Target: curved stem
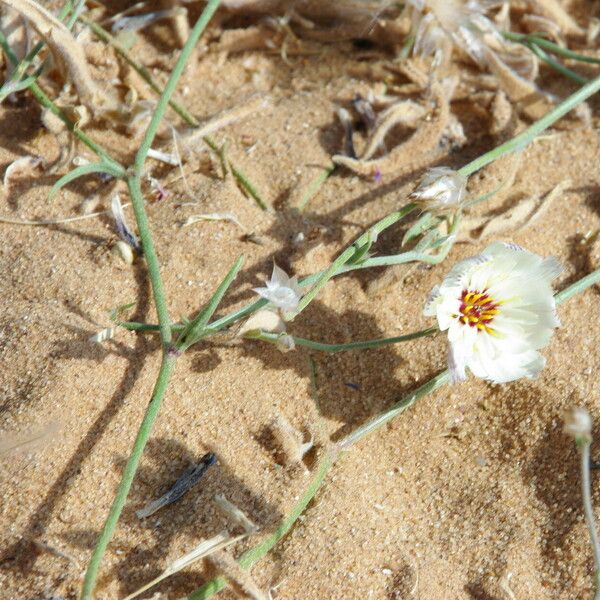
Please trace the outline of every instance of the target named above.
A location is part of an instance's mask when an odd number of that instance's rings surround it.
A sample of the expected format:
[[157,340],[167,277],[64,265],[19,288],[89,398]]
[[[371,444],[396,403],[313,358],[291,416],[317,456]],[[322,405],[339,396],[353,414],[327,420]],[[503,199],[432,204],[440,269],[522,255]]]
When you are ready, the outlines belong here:
[[161,339],[163,346],[163,355],[160,369],[151,399],[139,429],[109,513],[87,569],[82,590],[82,600],[91,600],[102,559],[115,529],[137,470],[143,451],[148,440],[162,403],[168,383],[176,362],[176,354],[171,351],[172,330],[158,261],[144,205],[140,182],[146,157],[174,89],[195,44],[221,0],[210,0],[197,22],[179,57],[151,120],[135,158],[133,173],[128,176],[127,182],[146,260],[159,322]]
[[154,245],[147,215],[145,210],[143,197],[138,176],[128,177],[127,182],[140,237],[142,248],[146,261],[158,318],[161,339],[165,347],[171,342],[172,336],[171,324],[168,309],[158,258]]

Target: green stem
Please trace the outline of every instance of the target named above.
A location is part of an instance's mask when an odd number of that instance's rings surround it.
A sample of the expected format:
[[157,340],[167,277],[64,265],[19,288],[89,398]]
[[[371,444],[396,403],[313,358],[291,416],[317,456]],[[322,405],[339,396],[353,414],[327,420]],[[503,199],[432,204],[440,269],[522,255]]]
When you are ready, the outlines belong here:
[[[416,210],[417,206],[411,203],[399,210],[388,215],[372,226],[336,258],[333,262],[319,277],[312,287],[301,299],[296,310],[293,315],[295,318],[312,301],[329,280],[339,272],[341,268],[345,266],[364,245],[369,243],[373,239],[373,235],[377,235],[410,213]],[[356,267],[361,268],[368,261],[364,261]]]
[[552,68],[563,75],[582,85],[588,83],[589,79],[570,69],[549,55],[540,47],[534,44],[530,44],[526,46],[539,58],[546,63]]
[[191,32],[188,40],[183,48],[163,91],[141,143],[135,159],[134,168],[134,172],[137,177],[141,178],[143,174],[144,163],[148,152],[153,142],[164,114],[175,91],[178,82],[182,74],[186,64],[199,38],[208,24],[210,20],[220,4],[220,0],[209,0],[206,6]]
[[595,588],[596,586],[595,600],[600,600],[600,543],[596,526],[591,492],[590,469],[590,450],[591,440],[587,439],[579,444],[581,481],[582,497],[586,524],[588,529],[594,558],[594,562],[595,568],[594,572]]
[[[296,345],[306,347],[315,350],[332,353],[354,350],[373,348],[404,342],[428,336],[439,332],[438,327],[432,327],[427,329],[399,336],[361,341],[357,341],[343,344],[331,344],[314,341],[291,335]],[[272,343],[276,343],[281,335],[260,331],[259,333],[246,335],[248,338]]]
[[541,37],[528,34],[522,34],[514,32],[503,32],[502,35],[507,39],[527,46],[534,45],[545,49],[562,57],[575,60],[581,62],[593,64],[600,64],[600,59],[595,58],[580,54],[566,48],[564,48],[553,42]]
[[140,179],[136,176],[130,176],[127,180],[128,187],[137,224],[144,256],[146,261],[158,318],[160,334],[165,351],[172,340],[172,332],[165,291],[160,271],[160,265],[153,241],[140,184]]
[[397,402],[384,412],[372,418],[342,439],[338,445],[343,449],[347,449],[403,412],[415,403],[418,399],[435,391],[450,381],[450,372],[446,370],[440,373],[415,390],[414,392],[406,396]]
[[574,283],[555,295],[555,299],[556,305],[560,305],[575,295],[600,282],[600,268],[591,273]]
[[133,480],[143,452],[161,405],[171,375],[175,365],[175,359],[164,354],[151,399],[138,432],[109,513],[86,571],[81,596],[81,600],[90,600],[93,596],[94,589],[100,565],[124,506]]
[[153,394],[139,429],[133,448],[126,465],[114,500],[86,572],[82,592],[82,600],[88,600],[92,597],[101,562],[115,529],[137,470],[143,451],[148,440],[162,403],[168,383],[176,362],[175,354],[170,346],[172,338],[172,331],[165,294],[158,261],[144,205],[140,183],[147,154],[156,134],[160,121],[166,110],[179,78],[196,42],[219,4],[221,0],[210,0],[193,29],[180,55],[154,113],[135,158],[133,173],[128,176],[127,182],[146,260],[159,322],[161,339],[163,346],[163,356]]
[[466,177],[481,169],[495,160],[508,153],[521,150],[528,144],[538,135],[582,102],[600,90],[600,75],[585,85],[521,133],[510,140],[477,158],[457,171],[458,173]]

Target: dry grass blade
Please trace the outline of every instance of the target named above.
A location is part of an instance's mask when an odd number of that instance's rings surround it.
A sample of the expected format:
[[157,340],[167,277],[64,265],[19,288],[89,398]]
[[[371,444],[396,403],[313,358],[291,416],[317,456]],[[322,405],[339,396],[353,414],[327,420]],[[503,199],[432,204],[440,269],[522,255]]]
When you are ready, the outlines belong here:
[[236,594],[254,600],[267,600],[267,596],[260,589],[253,579],[249,572],[243,569],[233,558],[223,551],[219,551],[212,554],[208,560],[213,566],[218,573],[226,578]]
[[217,552],[218,552],[247,537],[247,533],[232,537],[225,531],[209,539],[202,542],[191,551],[171,563],[160,575],[131,594],[127,596],[124,600],[131,600],[137,597],[161,581],[180,571],[190,565]]
[[239,227],[244,231],[247,230],[233,213],[207,213],[205,214],[190,215],[183,224],[182,227],[188,226],[201,221],[225,221],[233,223]]
[[198,145],[204,141],[204,138],[229,125],[243,119],[260,110],[264,110],[269,104],[269,97],[262,95],[257,95],[250,99],[247,103],[222,112],[202,124],[197,128],[192,130],[185,134],[180,136],[180,142],[182,153],[185,157],[196,150]]
[[16,11],[27,20],[47,45],[66,78],[73,83],[83,104],[95,113],[116,108],[116,103],[103,91],[96,86],[91,76],[82,45],[77,42],[66,26],[57,19],[46,9],[32,0],[0,0],[0,3]]

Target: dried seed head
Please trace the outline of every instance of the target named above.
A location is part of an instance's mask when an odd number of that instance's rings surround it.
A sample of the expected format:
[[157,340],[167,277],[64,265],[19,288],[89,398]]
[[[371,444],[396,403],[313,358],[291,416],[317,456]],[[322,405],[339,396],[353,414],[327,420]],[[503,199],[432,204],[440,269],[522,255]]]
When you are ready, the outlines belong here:
[[591,442],[592,422],[590,414],[584,407],[576,407],[566,412],[564,419],[565,423],[563,431],[568,435],[573,437],[578,442]]
[[454,212],[462,206],[463,200],[465,195],[467,179],[456,171],[447,167],[436,167],[427,171],[416,190],[411,193],[409,198],[424,210],[435,213]]

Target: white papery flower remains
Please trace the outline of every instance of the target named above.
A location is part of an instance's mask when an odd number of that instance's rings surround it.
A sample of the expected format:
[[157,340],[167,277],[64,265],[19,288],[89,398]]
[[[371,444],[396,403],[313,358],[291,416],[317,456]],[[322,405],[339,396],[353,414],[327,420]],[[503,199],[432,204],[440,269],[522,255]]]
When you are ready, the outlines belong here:
[[417,188],[410,194],[409,198],[424,210],[435,213],[442,213],[453,212],[457,210],[462,206],[466,189],[467,179],[456,171],[447,167],[435,167],[428,170],[423,177]]
[[295,311],[302,296],[302,293],[296,276],[290,278],[286,272],[274,263],[272,275],[270,280],[266,282],[266,287],[252,289],[261,296],[269,301],[273,306],[278,308],[287,313]]
[[448,331],[449,347],[448,365],[453,381],[465,380],[467,367],[475,375],[495,383],[503,383],[524,377],[535,378],[545,365],[545,358],[537,351],[548,344],[555,328],[559,326],[551,282],[562,270],[555,257],[543,258],[515,245],[495,242],[479,255],[459,262],[448,274],[442,283],[433,289],[423,312],[429,316],[436,316],[441,331]]

